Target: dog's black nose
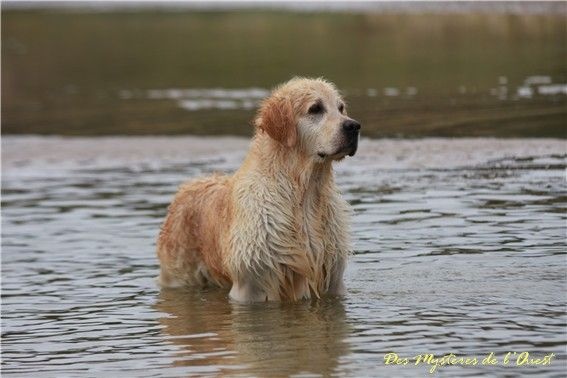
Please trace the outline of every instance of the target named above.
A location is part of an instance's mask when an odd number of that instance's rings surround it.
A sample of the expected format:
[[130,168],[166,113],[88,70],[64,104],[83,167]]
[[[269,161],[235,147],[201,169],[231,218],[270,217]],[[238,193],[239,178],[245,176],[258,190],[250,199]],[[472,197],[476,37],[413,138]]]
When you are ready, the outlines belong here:
[[350,119],[349,120],[345,120],[342,125],[343,130],[347,132],[356,132],[360,130],[361,126],[357,121]]

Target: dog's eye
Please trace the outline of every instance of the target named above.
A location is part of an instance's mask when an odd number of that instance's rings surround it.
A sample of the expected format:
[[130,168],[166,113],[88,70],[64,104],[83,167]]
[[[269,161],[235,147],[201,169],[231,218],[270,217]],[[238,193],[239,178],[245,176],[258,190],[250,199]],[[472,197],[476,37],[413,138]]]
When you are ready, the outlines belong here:
[[324,108],[321,102],[317,102],[311,106],[308,111],[309,114],[318,114],[323,113],[325,109]]
[[342,104],[339,104],[338,109],[340,113],[343,113],[344,111],[344,104],[340,103]]

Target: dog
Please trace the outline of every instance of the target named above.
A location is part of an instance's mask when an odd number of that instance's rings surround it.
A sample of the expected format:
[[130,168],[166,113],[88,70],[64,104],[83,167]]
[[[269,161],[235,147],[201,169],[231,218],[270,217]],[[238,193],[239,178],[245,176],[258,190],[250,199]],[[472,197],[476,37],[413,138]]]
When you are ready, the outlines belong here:
[[291,301],[345,293],[343,274],[351,247],[349,225],[350,207],[342,197],[334,181],[332,163],[355,154],[358,146],[360,123],[347,116],[346,106],[334,84],[320,78],[314,79],[296,77],[274,89],[269,97],[262,102],[255,120],[255,134],[244,162],[233,175],[215,175],[190,181],[182,185],[170,205],[157,242],[157,253],[160,263],[160,273],[158,280],[162,287],[211,286],[230,288],[229,297],[238,302]]

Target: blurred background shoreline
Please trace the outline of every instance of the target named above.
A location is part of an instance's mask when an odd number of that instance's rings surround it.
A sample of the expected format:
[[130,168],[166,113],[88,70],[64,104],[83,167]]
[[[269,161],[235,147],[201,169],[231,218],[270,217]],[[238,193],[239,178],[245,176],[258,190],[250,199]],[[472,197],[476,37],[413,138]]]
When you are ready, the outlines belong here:
[[338,84],[349,104],[349,112],[363,123],[365,137],[545,137],[566,138],[567,100],[567,3],[561,2],[132,2],[7,2],[2,3],[2,133],[53,135],[252,135],[251,121],[258,103],[274,86],[295,76],[322,76]]
[[560,1],[171,1],[167,0],[161,1],[36,1],[18,1],[10,0],[3,3],[3,9],[37,10],[46,9],[62,9],[74,11],[122,11],[159,10],[172,11],[195,10],[224,11],[255,10],[264,10],[304,12],[334,12],[357,13],[472,13],[541,14],[553,15],[564,14],[567,10],[567,3]]

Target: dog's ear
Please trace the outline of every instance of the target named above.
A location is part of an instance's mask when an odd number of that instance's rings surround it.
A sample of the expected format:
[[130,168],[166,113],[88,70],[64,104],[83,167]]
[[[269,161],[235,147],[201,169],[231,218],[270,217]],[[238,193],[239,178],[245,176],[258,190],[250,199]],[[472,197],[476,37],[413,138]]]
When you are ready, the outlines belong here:
[[284,97],[278,97],[272,96],[264,101],[260,109],[255,122],[256,126],[266,132],[273,139],[288,147],[293,147],[297,142],[297,128],[293,106],[290,100]]

